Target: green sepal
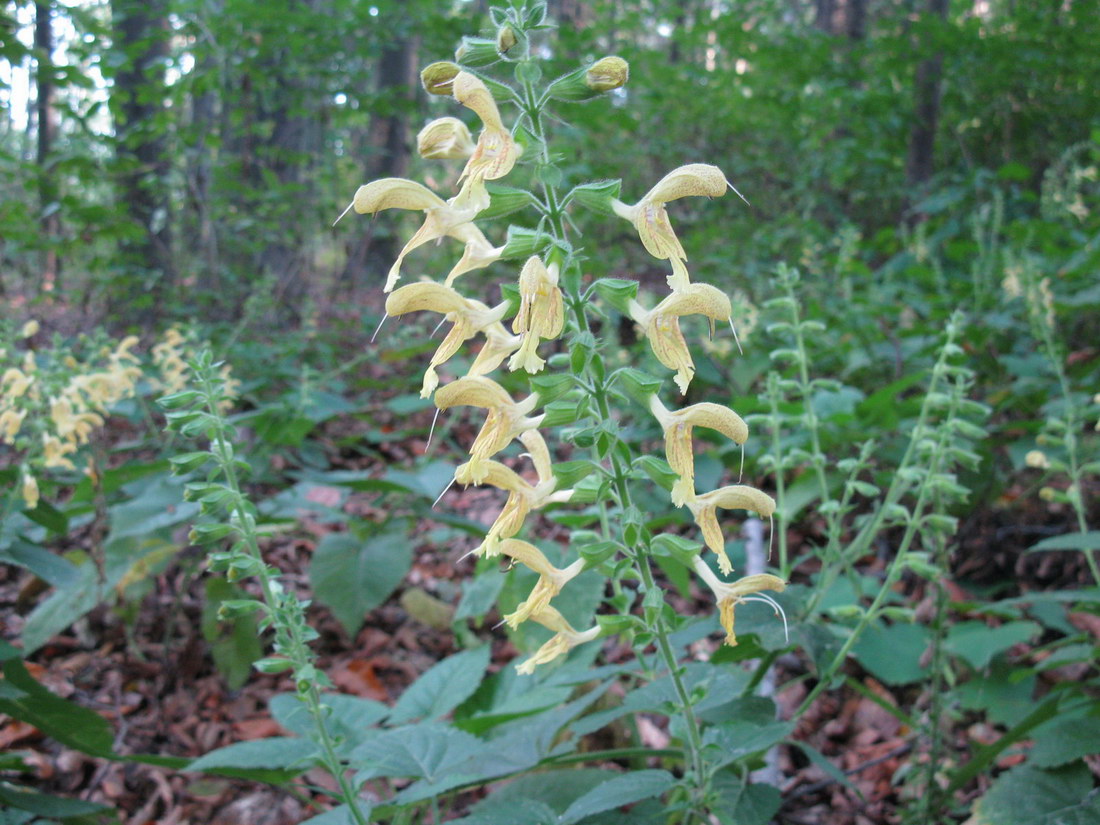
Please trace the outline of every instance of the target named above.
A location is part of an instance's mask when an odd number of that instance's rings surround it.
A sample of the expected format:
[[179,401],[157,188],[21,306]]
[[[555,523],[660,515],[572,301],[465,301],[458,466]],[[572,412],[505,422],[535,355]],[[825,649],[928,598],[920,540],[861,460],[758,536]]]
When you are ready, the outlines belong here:
[[539,398],[539,404],[544,406],[560,399],[572,390],[575,386],[575,381],[572,375],[557,373],[541,373],[530,378],[530,385],[533,391],[537,393]]
[[482,67],[490,65],[501,59],[495,39],[464,36],[455,52],[455,61],[465,67]]
[[577,202],[582,206],[599,214],[611,216],[615,214],[611,202],[619,198],[621,191],[621,180],[603,180],[579,185],[573,188],[566,198],[567,202]]
[[515,212],[534,204],[536,199],[526,190],[490,182],[485,185],[490,197],[490,205],[477,214],[477,220],[498,218]]
[[638,617],[630,615],[612,615],[597,615],[595,619],[600,628],[602,636],[622,634],[636,629],[640,629],[644,626]]
[[608,541],[599,541],[581,546],[578,551],[579,555],[585,562],[585,569],[591,569],[597,567],[614,556],[620,550],[620,546],[616,542]]
[[257,661],[253,663],[253,667],[263,673],[268,674],[280,673],[294,667],[295,663],[288,659],[269,657]]
[[549,85],[547,92],[549,96],[560,101],[573,102],[583,102],[599,96],[601,92],[590,87],[586,81],[589,66],[584,66],[562,76]]
[[635,368],[628,367],[618,370],[614,375],[615,382],[619,389],[644,408],[648,410],[650,405],[650,400],[660,389],[663,382],[659,379],[649,374]]
[[170,457],[168,460],[171,466],[171,471],[173,474],[180,475],[188,473],[200,467],[208,462],[214,455],[207,451],[200,451],[198,452],[192,452]]
[[156,399],[156,403],[161,407],[168,410],[175,410],[188,407],[201,397],[201,393],[194,390],[185,390]]
[[689,568],[693,567],[694,560],[702,550],[702,544],[682,536],[666,533],[662,533],[653,538],[650,544],[651,551],[654,555],[672,558]]
[[578,482],[592,473],[596,467],[590,459],[580,459],[571,461],[560,462],[553,464],[552,471],[557,483],[557,489],[567,489],[572,487]]
[[606,301],[626,316],[629,312],[629,303],[637,298],[638,282],[633,280],[613,278],[601,278],[592,285],[596,292]]
[[586,398],[581,398],[576,400],[564,399],[558,400],[545,405],[544,410],[545,416],[541,424],[545,429],[573,424],[580,418],[588,415],[588,402]]
[[504,317],[510,317],[514,316],[518,313],[521,303],[521,298],[518,283],[514,282],[508,282],[501,284],[500,288],[503,301],[507,301],[508,305]]
[[545,233],[535,229],[513,226],[509,226],[506,239],[501,255],[502,260],[526,259],[534,255],[542,255],[546,249],[552,242],[552,238]]
[[574,486],[574,493],[570,500],[570,504],[586,504],[595,502],[605,497],[607,485],[606,479],[599,475],[590,475]]
[[670,491],[679,477],[671,468],[668,462],[655,456],[641,456],[634,461],[634,467],[640,467],[650,479],[665,489]]

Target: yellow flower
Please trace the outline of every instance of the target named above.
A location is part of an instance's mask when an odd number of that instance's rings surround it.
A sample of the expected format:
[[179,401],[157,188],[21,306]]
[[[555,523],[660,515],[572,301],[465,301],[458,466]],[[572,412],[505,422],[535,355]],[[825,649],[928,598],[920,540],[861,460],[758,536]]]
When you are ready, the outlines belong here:
[[724,575],[732,572],[732,566],[725,551],[725,542],[717,518],[716,510],[720,507],[724,509],[742,509],[754,512],[762,517],[771,518],[775,509],[775,501],[770,496],[755,488],[744,485],[731,485],[707,493],[698,495],[686,502],[703,534],[707,546],[718,555],[719,566]]
[[9,408],[0,413],[0,440],[9,445],[13,444],[14,440],[20,429],[27,412],[26,409],[19,411]]
[[545,664],[567,653],[575,646],[599,638],[600,628],[598,624],[586,631],[577,632],[554,607],[548,605],[530,617],[535,621],[551,630],[556,634],[528,659],[515,667],[519,674],[531,674],[538,665]]
[[631,318],[642,327],[655,355],[662,364],[677,371],[675,380],[682,394],[686,392],[694,373],[694,364],[679,325],[679,318],[685,315],[700,314],[710,318],[712,336],[714,331],[714,321],[720,319],[728,320],[732,313],[731,301],[723,292],[706,284],[690,284],[672,293],[651,310],[646,310],[632,300],[628,307]]
[[13,400],[23,396],[34,381],[34,377],[29,375],[15,367],[9,367],[0,378],[0,386],[7,398]]
[[695,426],[706,427],[722,433],[739,445],[743,445],[748,437],[748,429],[743,419],[727,407],[710,402],[698,403],[674,412],[669,411],[655,393],[650,400],[650,409],[664,430],[666,456],[670,466],[679,477],[671,492],[672,503],[678,507],[695,497],[694,476],[694,456],[692,440],[692,431]]
[[522,340],[520,336],[510,334],[501,323],[497,322],[487,327],[484,331],[486,341],[468,370],[468,376],[477,376],[486,375],[494,371],[510,355],[519,347]]
[[65,456],[76,452],[78,446],[68,441],[62,442],[58,437],[44,432],[43,437],[44,450],[43,455],[45,468],[61,467],[70,470],[75,470],[75,464]]
[[392,293],[386,301],[386,314],[392,316],[398,316],[408,312],[424,310],[441,313],[453,325],[434,355],[426,372],[421,392],[422,398],[428,398],[438,385],[437,367],[444,363],[456,353],[463,342],[494,324],[499,324],[508,306],[507,301],[492,309],[475,300],[465,298],[452,288],[441,284],[425,282],[405,286]]
[[35,509],[38,504],[40,496],[38,484],[34,476],[32,475],[24,468],[21,490],[21,494],[28,509]]
[[611,205],[616,214],[633,223],[646,250],[656,258],[671,260],[674,273],[668,277],[668,284],[676,291],[689,284],[689,274],[685,263],[687,256],[670,223],[665,206],[667,202],[687,196],[701,196],[716,197],[724,194],[727,187],[733,188],[718,167],[704,164],[689,164],[675,169],[659,181],[642,199],[632,206],[613,198]]
[[[567,502],[572,496],[573,490],[555,492],[556,480],[550,470],[549,455],[540,456],[533,453],[539,483],[533,485],[504,465],[492,460],[486,462],[482,472],[482,482],[508,492],[509,496],[501,512],[488,531],[485,540],[473,553],[490,557],[499,555],[501,540],[513,537],[519,532],[529,512],[551,503]],[[455,480],[464,485],[474,483],[474,469],[469,462],[458,467],[455,473]]]
[[520,151],[509,130],[505,128],[491,93],[482,81],[471,73],[462,71],[453,80],[453,95],[458,102],[475,112],[481,120],[484,128],[459,180],[463,185],[453,202],[456,208],[472,210],[475,215],[489,206],[490,198],[484,181],[501,179],[512,170]]
[[517,606],[516,610],[504,617],[509,626],[515,629],[524,621],[548,608],[551,599],[558,594],[565,585],[583,571],[585,564],[583,559],[578,559],[563,569],[553,566],[539,548],[525,541],[514,539],[507,539],[500,544],[500,552],[523,564],[538,574],[540,578],[526,600]]
[[475,145],[469,130],[460,119],[452,117],[443,117],[429,122],[417,135],[418,154],[425,159],[467,159],[474,151]]
[[1025,465],[1030,468],[1047,469],[1051,466],[1048,457],[1042,451],[1036,450],[1032,450],[1027,453],[1025,457]]
[[400,278],[400,270],[404,259],[409,252],[431,241],[448,236],[467,244],[466,254],[448,277],[448,283],[463,272],[486,265],[500,256],[491,257],[491,251],[495,251],[482,232],[472,222],[477,209],[459,207],[454,199],[448,203],[418,182],[399,178],[385,178],[360,186],[348,208],[360,214],[373,214],[391,208],[425,212],[425,221],[403,248],[389,271],[383,292],[391,292]]
[[33,337],[40,330],[40,325],[38,321],[33,319],[26,322],[21,329],[19,336],[22,339]]
[[504,388],[490,378],[478,376],[467,376],[445,385],[435,393],[434,402],[438,409],[445,410],[455,406],[475,406],[489,411],[483,427],[471,446],[470,476],[473,483],[481,483],[487,470],[486,462],[503,449],[516,437],[525,437],[529,441],[542,442],[542,436],[534,429],[541,423],[543,416],[529,417],[538,400],[537,394],[531,394],[521,403],[516,403]]
[[96,428],[104,426],[104,419],[96,413],[84,410],[77,410],[69,397],[63,396],[50,400],[50,416],[59,437],[69,442],[83,444],[87,442],[90,435]]
[[786,588],[786,583],[778,577],[770,574],[759,574],[744,577],[734,582],[729,583],[721,581],[701,558],[696,556],[694,560],[695,569],[715,597],[719,610],[720,622],[726,632],[725,644],[736,647],[737,642],[734,630],[734,609],[739,603],[751,601],[760,601],[772,606],[783,619],[786,632],[786,618],[782,607],[771,597],[760,592],[766,590],[782,593]]
[[542,370],[546,362],[536,354],[541,339],[553,339],[559,336],[564,326],[564,310],[562,293],[558,285],[559,275],[557,265],[552,263],[548,269],[537,256],[532,256],[525,264],[519,277],[520,307],[512,326],[513,332],[523,335],[520,348],[509,361],[509,368],[513,371],[520,367],[532,375]]

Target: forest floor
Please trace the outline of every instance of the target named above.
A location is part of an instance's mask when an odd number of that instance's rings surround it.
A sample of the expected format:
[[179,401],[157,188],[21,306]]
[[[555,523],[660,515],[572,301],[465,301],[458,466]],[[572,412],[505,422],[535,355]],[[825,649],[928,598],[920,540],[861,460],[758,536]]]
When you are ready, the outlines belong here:
[[[33,655],[27,665],[32,674],[54,692],[99,712],[115,726],[117,752],[193,758],[231,743],[284,734],[265,709],[272,695],[292,690],[286,676],[253,673],[241,689],[231,690],[213,664],[202,630],[204,591],[200,549],[190,548],[156,579],[151,591],[126,616],[101,606]],[[793,825],[884,825],[897,822],[907,800],[899,798],[898,773],[921,764],[911,730],[876,699],[919,713],[928,700],[916,687],[888,688],[851,662],[848,667],[849,686],[823,695],[802,719],[794,738],[811,744],[849,775],[847,788],[795,749],[781,746],[771,769],[785,800],[776,821]],[[0,716],[0,750],[21,752],[36,774],[32,782],[38,789],[113,805],[128,825],[202,823],[214,825],[292,825],[320,812],[319,794],[305,786],[280,788],[145,765],[93,759],[59,746],[25,723]],[[352,639],[324,606],[310,607],[310,622],[321,634],[316,646],[321,666],[341,691],[391,704],[418,675],[457,649],[451,629],[422,622],[403,607],[408,592],[457,593],[471,563],[457,564],[461,549],[438,550],[421,541],[408,579]],[[1076,580],[1079,570],[1059,553],[1023,558],[1020,550],[1033,540],[1002,524],[997,512],[974,513],[964,524],[955,577],[971,583],[1015,577],[1020,590],[1047,589]],[[283,571],[286,583],[305,596],[308,590],[307,568],[314,545],[335,526],[316,522],[303,512],[297,532],[270,538],[264,549],[267,561]],[[0,566],[0,634],[9,641],[19,638],[24,616],[36,599],[35,584],[23,570]],[[334,445],[348,436],[347,423],[337,418],[316,435],[337,469],[384,469],[388,463],[403,463],[424,446],[421,440],[386,445],[387,454],[349,459]],[[961,713],[942,720],[947,741],[963,760],[970,743],[995,741],[999,733],[976,715]],[[492,671],[510,666],[518,654],[502,631],[491,630],[499,617],[492,613],[477,633],[492,641]],[[448,492],[447,508],[477,520],[492,510],[484,490]],[[637,718],[638,733],[650,746],[667,744],[667,720],[657,714]],[[782,714],[789,714],[805,697],[806,681],[797,680],[774,696]],[[782,657],[779,683],[808,669],[801,652]],[[931,607],[917,581],[902,582],[907,602],[926,613]],[[353,496],[343,503],[349,514],[370,516],[370,501]],[[330,780],[319,770],[305,776],[308,784],[323,788]],[[871,576],[883,570],[883,559],[870,558],[864,572]],[[954,601],[966,599],[965,587],[949,581]],[[711,609],[703,601],[677,606],[684,611]],[[718,644],[714,636],[695,652],[703,657]],[[791,540],[809,539],[813,525],[805,525]],[[998,763],[1005,768],[1024,757],[1009,754]],[[1033,524],[1050,514],[1035,512]],[[185,527],[176,539],[185,546]]]

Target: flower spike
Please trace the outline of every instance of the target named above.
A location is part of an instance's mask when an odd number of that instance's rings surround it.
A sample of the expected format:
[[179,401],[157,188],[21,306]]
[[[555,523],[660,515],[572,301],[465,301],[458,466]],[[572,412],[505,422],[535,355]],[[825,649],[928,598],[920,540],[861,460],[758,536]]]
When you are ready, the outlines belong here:
[[769,518],[773,515],[776,505],[772,497],[755,488],[744,485],[731,485],[703,494],[698,495],[686,502],[703,534],[707,546],[718,555],[718,562],[722,573],[728,575],[733,569],[725,550],[725,542],[717,518],[716,510],[720,507],[724,509],[742,509],[754,512],[763,517]]
[[647,251],[656,258],[671,260],[674,273],[667,280],[672,290],[679,290],[689,285],[689,274],[685,263],[687,256],[670,223],[665,206],[667,202],[687,196],[700,196],[717,197],[723,195],[729,185],[720,169],[715,166],[704,164],[689,164],[675,169],[659,181],[642,199],[632,206],[615,199],[610,204],[617,215],[633,223]]
[[679,325],[679,318],[684,315],[701,314],[710,319],[712,336],[715,320],[727,320],[732,314],[732,306],[729,297],[711,285],[701,284],[688,284],[681,290],[672,293],[651,310],[646,310],[633,300],[629,305],[629,316],[641,326],[655,355],[664,366],[677,371],[675,380],[683,395],[686,391],[694,374],[694,364]]
[[743,419],[728,407],[708,402],[698,403],[673,412],[665,407],[656,394],[650,396],[650,409],[664,430],[666,456],[670,466],[679,477],[671,492],[672,503],[678,507],[695,497],[694,478],[694,458],[692,435],[694,426],[701,426],[721,432],[737,444],[743,445],[748,437],[748,429]]

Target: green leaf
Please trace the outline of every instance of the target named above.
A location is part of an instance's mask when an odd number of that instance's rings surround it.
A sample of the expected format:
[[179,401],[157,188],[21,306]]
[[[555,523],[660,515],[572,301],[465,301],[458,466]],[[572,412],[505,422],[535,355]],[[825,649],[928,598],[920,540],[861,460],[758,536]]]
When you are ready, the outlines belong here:
[[273,769],[301,773],[313,764],[317,755],[317,746],[308,739],[296,737],[271,737],[262,739],[235,743],[208,753],[189,763],[185,770],[192,771],[218,772],[222,769]]
[[252,664],[264,656],[255,611],[238,615],[227,621],[219,620],[218,610],[223,602],[242,598],[248,594],[222,578],[210,577],[205,580],[205,601],[202,613],[201,628],[204,639],[210,644],[212,657],[218,669],[225,677],[227,686],[234,691],[243,686],[251,674]]
[[1029,548],[1029,552],[1063,550],[1089,550],[1100,549],[1100,531],[1092,531],[1083,533],[1074,533],[1048,538],[1041,541]]
[[964,659],[975,669],[981,670],[988,666],[994,657],[1015,645],[1029,640],[1039,635],[1043,629],[1036,622],[1024,621],[1009,622],[997,627],[990,627],[982,622],[971,621],[958,624],[951,628],[945,641],[945,649]]
[[492,609],[500,592],[505,580],[505,575],[501,570],[494,569],[481,572],[464,583],[462,595],[454,616],[455,621],[482,617]]
[[0,698],[0,712],[30,724],[63,745],[93,756],[109,757],[113,755],[114,733],[108,721],[95,712],[55,695],[35,680],[26,669],[21,659],[11,658],[3,662],[4,684],[22,692],[17,696],[7,695]]
[[[299,825],[355,825],[356,821],[349,805],[344,804],[304,821]],[[356,797],[361,811],[369,819],[372,808],[371,804],[361,797]]]
[[40,499],[35,509],[23,511],[26,518],[46,528],[57,535],[64,535],[68,533],[69,525],[68,518],[61,512],[44,499]]
[[0,781],[0,813],[7,808],[11,808],[32,813],[38,816],[62,819],[103,813],[111,810],[108,806],[81,800],[63,798],[37,792],[28,788]]
[[714,786],[720,795],[723,805],[716,812],[722,825],[767,825],[778,811],[782,802],[782,797],[778,788],[765,784],[750,784],[729,773],[721,773],[714,778]]
[[974,825],[1093,825],[1100,820],[1100,794],[1094,790],[1091,772],[1083,763],[1079,762],[1056,770],[1043,770],[1026,764],[1000,776],[974,806],[970,823]]
[[470,813],[479,815],[484,811],[505,810],[507,806],[524,801],[541,803],[555,812],[563,812],[574,802],[595,788],[620,775],[609,770],[595,769],[577,769],[529,775],[518,779],[497,790],[493,795],[474,806]]
[[418,678],[401,696],[393,710],[390,721],[394,724],[400,724],[416,718],[435,719],[453,710],[475,691],[489,663],[490,645],[483,646],[457,654],[439,662]]
[[317,545],[310,567],[310,579],[317,599],[329,607],[350,635],[354,635],[362,625],[367,613],[382,604],[402,581],[411,566],[412,558],[411,546],[406,533],[391,529],[364,539],[350,533],[329,533]]
[[524,799],[513,799],[498,801],[495,796],[486,799],[484,804],[479,805],[477,812],[452,822],[452,825],[550,825],[557,821],[557,813],[543,802]]
[[[441,723],[420,723],[390,730],[357,747],[351,754],[351,765],[358,769],[356,784],[375,778],[384,777],[405,777],[426,779],[433,783],[448,777],[454,777],[464,764],[486,747],[486,743],[473,735]],[[463,782],[466,775],[476,779],[476,772],[461,773]]]
[[928,644],[928,631],[924,626],[913,624],[889,624],[875,623],[868,626],[853,648],[853,653],[862,666],[877,678],[891,685],[904,685],[920,680],[927,670],[920,665],[920,659]]
[[1088,755],[1100,753],[1100,718],[1094,717],[1057,719],[1036,729],[1034,733],[1035,743],[1029,754],[1028,764],[1042,768],[1058,767]]
[[17,538],[6,548],[0,550],[0,562],[24,567],[32,573],[55,587],[67,587],[75,583],[79,576],[79,572],[76,566],[66,559],[42,547]]
[[[321,698],[322,704],[331,710],[325,719],[326,728],[332,737],[343,739],[342,750],[349,750],[367,741],[377,733],[375,726],[389,715],[390,709],[380,702],[355,696],[333,693],[322,693]],[[295,693],[283,693],[273,697],[269,704],[269,710],[276,722],[289,732],[303,736],[313,736],[316,727],[306,707]]]
[[715,749],[716,757],[710,761],[714,768],[719,768],[744,757],[771,747],[788,736],[794,728],[793,723],[772,721],[762,725],[742,719],[735,719],[729,722],[713,726],[707,730],[704,736],[704,745]]
[[574,801],[559,818],[560,825],[570,825],[588,816],[662,794],[675,784],[675,778],[667,771],[651,769],[635,771],[618,776],[598,786]]

